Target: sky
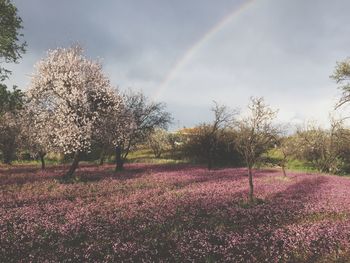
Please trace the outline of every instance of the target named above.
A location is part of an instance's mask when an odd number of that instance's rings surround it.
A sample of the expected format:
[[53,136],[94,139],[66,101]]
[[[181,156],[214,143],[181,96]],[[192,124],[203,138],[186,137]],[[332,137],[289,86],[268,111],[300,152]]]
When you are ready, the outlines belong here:
[[[214,100],[233,108],[239,108],[244,112],[251,96],[258,97],[263,96],[268,104],[275,109],[279,109],[278,122],[296,125],[312,120],[326,126],[329,121],[329,116],[341,94],[335,82],[329,78],[335,68],[336,62],[350,56],[350,17],[347,12],[350,8],[350,1],[346,0],[219,0],[215,1],[209,0],[106,0],[102,1],[82,0],[13,0],[23,21],[24,40],[28,43],[27,50],[19,64],[6,66],[14,72],[6,84],[17,84],[22,90],[29,86],[35,63],[46,55],[47,50],[59,47],[68,47],[76,42],[82,45],[88,58],[101,60],[104,70],[113,85],[122,91],[130,88],[143,91],[150,99],[166,103],[168,111],[172,113],[174,120],[172,128],[190,127],[200,123],[212,121],[213,115],[210,110]],[[344,109],[341,114],[345,114],[350,109]]]

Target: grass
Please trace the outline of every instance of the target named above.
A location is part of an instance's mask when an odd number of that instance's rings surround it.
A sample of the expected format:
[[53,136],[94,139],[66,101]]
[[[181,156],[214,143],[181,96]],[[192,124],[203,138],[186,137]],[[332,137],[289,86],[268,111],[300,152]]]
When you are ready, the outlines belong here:
[[[286,164],[286,168],[290,171],[309,172],[320,172],[310,163],[302,160],[296,159],[288,159]],[[266,160],[267,160],[269,164],[268,166],[279,166],[283,157],[282,158],[282,154],[279,149],[272,149],[264,156]]]
[[[130,152],[127,158],[127,163],[137,163],[158,164],[162,165],[169,164],[194,164],[194,162],[190,160],[186,159],[182,159],[177,156],[181,156],[180,152],[175,153],[176,158],[174,158],[174,154],[172,154],[170,150],[165,151],[159,158],[156,158],[151,150],[147,148],[142,148]],[[286,169],[290,172],[298,172],[319,173],[316,168],[312,166],[312,164],[305,161],[300,160],[296,159],[289,159],[286,165]],[[282,156],[278,149],[273,149],[266,154],[264,158],[266,162],[259,164],[257,168],[278,168],[281,160]],[[70,160],[64,160],[63,156],[55,154],[49,154],[47,159],[45,157],[45,165],[57,165],[70,163]],[[40,160],[18,160],[13,162],[13,165],[19,166],[24,165],[34,165],[40,167],[41,165]],[[115,162],[115,156],[111,155],[106,157],[105,163],[111,164]],[[80,164],[98,164],[99,160],[81,161]],[[226,168],[231,167],[226,165],[218,165],[219,168]]]
[[187,160],[182,160],[173,158],[171,153],[170,151],[166,151],[158,158],[155,157],[153,153],[150,149],[138,149],[140,150],[133,151],[129,153],[127,160],[127,162],[132,163],[140,163],[161,164],[178,164],[189,163],[189,161]]

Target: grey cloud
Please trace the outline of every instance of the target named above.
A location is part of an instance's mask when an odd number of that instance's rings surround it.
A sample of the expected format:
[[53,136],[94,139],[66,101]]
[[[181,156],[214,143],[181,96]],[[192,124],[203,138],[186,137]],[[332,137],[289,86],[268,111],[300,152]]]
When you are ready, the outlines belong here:
[[[242,12],[195,51],[194,56],[177,73],[174,78],[164,90],[160,98],[169,104],[169,109],[187,126],[210,119],[209,108],[213,99],[231,106],[245,107],[250,96],[264,96],[271,105],[281,109],[281,122],[296,119],[316,117],[325,124],[339,93],[335,84],[328,77],[332,72],[336,61],[349,56],[350,34],[348,11],[350,7],[350,2],[345,0],[330,1],[326,0],[257,0]],[[14,0],[23,19],[25,38],[28,42],[28,51],[19,65],[12,66],[14,73],[12,81],[23,85],[28,82],[28,72],[32,72],[32,64],[42,56],[47,49],[59,46],[66,46],[78,40],[86,49],[87,55],[94,58],[101,57],[104,66],[114,85],[120,85],[122,89],[129,87],[144,90],[150,97],[158,92],[160,83],[174,67],[181,57],[216,24],[242,4],[245,0],[230,0],[212,1],[194,0],[190,1],[136,0],[125,1],[47,0]]]

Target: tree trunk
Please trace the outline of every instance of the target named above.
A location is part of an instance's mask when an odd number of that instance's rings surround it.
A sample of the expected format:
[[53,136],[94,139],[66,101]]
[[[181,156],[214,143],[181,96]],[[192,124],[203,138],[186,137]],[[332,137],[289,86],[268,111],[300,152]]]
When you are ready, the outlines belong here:
[[285,165],[284,164],[280,167],[282,168],[283,176],[286,177],[287,175],[285,169]]
[[254,189],[253,180],[252,167],[250,166],[248,166],[249,183],[250,190],[249,191],[249,202],[252,203],[254,202],[254,191],[253,193]]
[[78,166],[80,158],[80,153],[78,150],[74,155],[73,162],[71,166],[70,167],[69,171],[64,175],[64,179],[72,179],[75,171]]
[[41,162],[41,170],[45,170],[45,159],[44,158],[46,154],[44,153],[39,153],[39,157]]
[[209,171],[210,170],[212,169],[212,160],[210,156],[208,159],[207,167]]
[[106,150],[102,149],[99,160],[99,166],[102,166],[104,164],[105,158],[105,151]]
[[121,148],[120,146],[116,146],[115,150],[116,158],[116,166],[115,170],[118,171],[119,171],[123,170],[123,166],[124,162],[123,161]]
[[211,170],[213,165],[213,155],[211,149],[208,150],[207,161],[207,166],[208,170]]
[[4,153],[4,164],[11,165],[12,161],[12,160],[11,156],[6,153]]
[[14,160],[15,154],[16,149],[14,143],[10,142],[8,145],[7,144],[3,150],[3,160],[5,164],[10,165],[11,165],[12,161]]

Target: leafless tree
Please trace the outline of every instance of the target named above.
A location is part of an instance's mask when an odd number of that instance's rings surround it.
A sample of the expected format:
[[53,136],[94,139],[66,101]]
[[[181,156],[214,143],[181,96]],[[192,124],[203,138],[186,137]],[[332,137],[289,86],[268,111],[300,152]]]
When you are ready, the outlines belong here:
[[262,156],[262,154],[275,145],[278,134],[278,129],[273,124],[273,120],[275,119],[277,112],[273,110],[265,103],[263,98],[252,98],[248,107],[249,111],[249,115],[237,122],[237,130],[238,132],[236,145],[237,149],[242,155],[248,168],[249,184],[250,189],[249,194],[249,200],[252,204],[254,201],[254,196],[253,173],[252,169]]
[[124,102],[127,114],[133,118],[133,124],[129,133],[121,140],[116,148],[116,158],[119,164],[117,170],[123,169],[123,165],[131,149],[140,143],[144,143],[149,135],[153,132],[156,128],[167,129],[172,120],[171,115],[165,109],[165,104],[157,102],[150,101],[142,92],[134,92],[130,90],[124,95]]

